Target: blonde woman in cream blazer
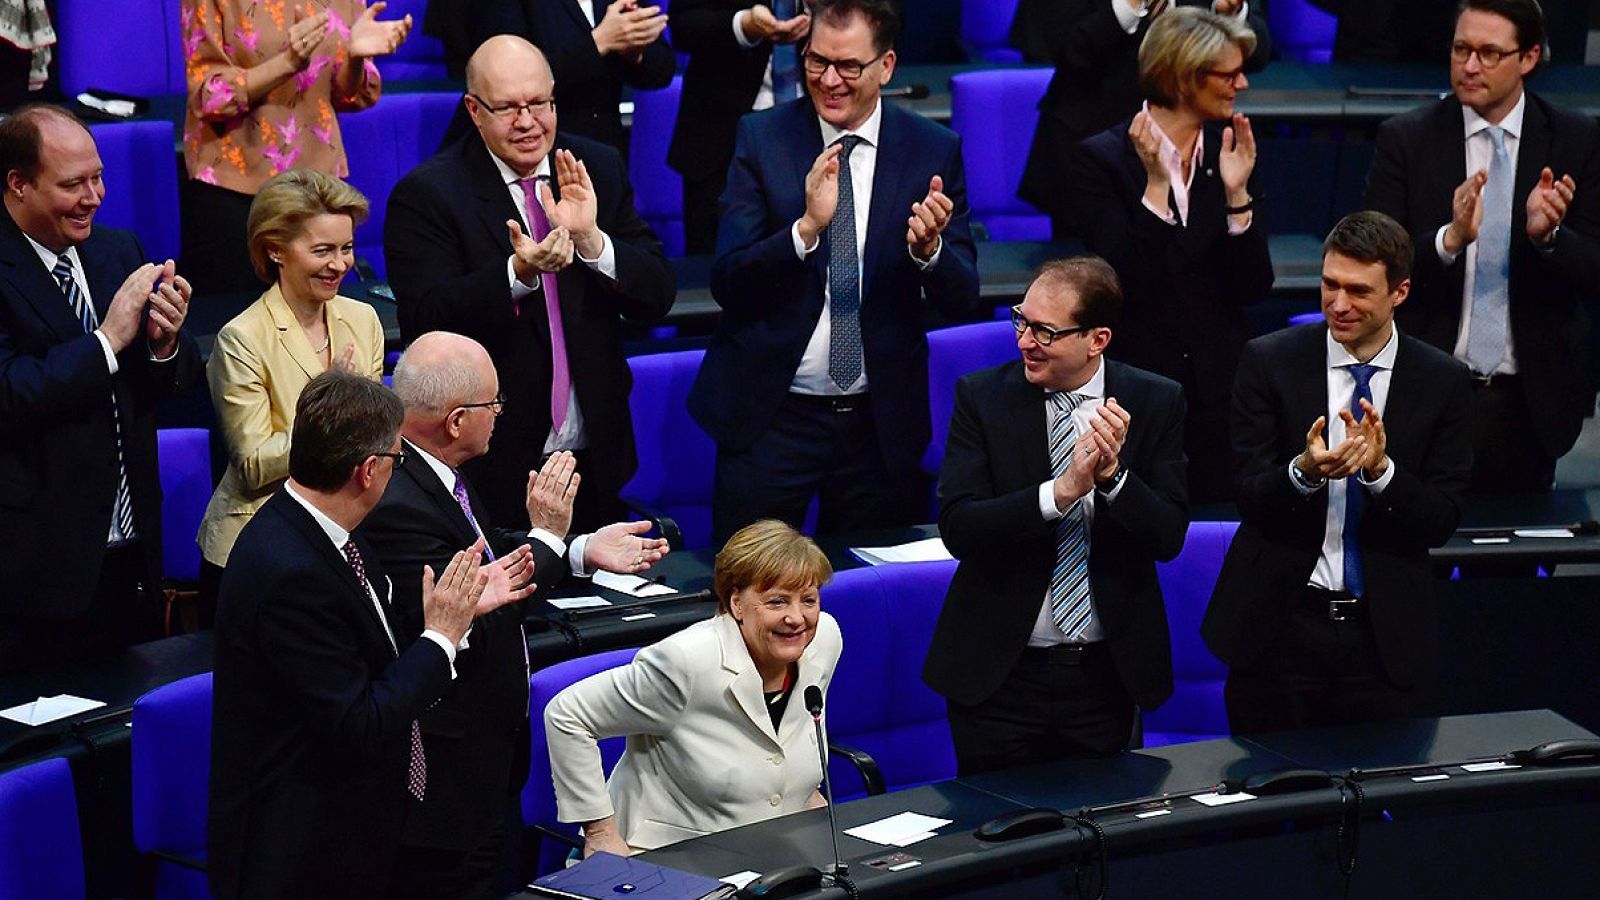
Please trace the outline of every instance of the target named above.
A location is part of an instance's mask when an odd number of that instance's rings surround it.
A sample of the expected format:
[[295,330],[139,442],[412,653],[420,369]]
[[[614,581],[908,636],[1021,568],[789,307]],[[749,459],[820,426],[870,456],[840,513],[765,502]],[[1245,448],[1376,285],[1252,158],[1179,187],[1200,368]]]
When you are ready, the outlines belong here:
[[332,366],[340,365],[378,380],[383,372],[384,334],[376,312],[366,303],[336,295],[338,286],[353,264],[353,226],[366,215],[367,203],[357,191],[332,177],[306,170],[295,170],[270,179],[258,193],[250,214],[250,251],[258,273],[273,286],[218,332],[207,368],[212,401],[228,450],[229,464],[206,509],[197,538],[204,559],[201,578],[202,605],[209,608],[237,534],[288,476],[290,441],[297,400],[307,382]]
[[[640,651],[631,664],[592,676],[559,693],[546,708],[545,721],[560,821],[583,824],[586,855],[600,849],[620,854],[649,849],[820,805],[821,772],[814,729],[802,697],[811,684],[827,691],[843,645],[838,623],[818,608],[818,589],[832,570],[814,543],[780,522],[765,519],[736,533],[717,557],[715,582],[719,613]],[[627,747],[606,784],[597,741],[625,734]],[[776,728],[769,704],[783,705]]]

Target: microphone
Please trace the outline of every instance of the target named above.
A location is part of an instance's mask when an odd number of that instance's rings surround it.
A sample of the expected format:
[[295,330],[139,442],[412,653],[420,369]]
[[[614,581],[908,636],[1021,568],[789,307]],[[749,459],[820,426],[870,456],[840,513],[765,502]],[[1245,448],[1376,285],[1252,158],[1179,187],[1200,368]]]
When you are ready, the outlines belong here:
[[897,97],[915,100],[926,99],[930,94],[930,89],[926,84],[915,83],[901,87],[889,88],[879,91],[882,97]]
[[828,812],[830,833],[834,855],[834,863],[831,873],[835,879],[846,879],[848,875],[848,867],[843,861],[839,850],[838,839],[838,831],[826,751],[827,745],[821,721],[821,715],[823,708],[823,697],[820,688],[814,684],[806,688],[804,694],[805,707],[812,717],[816,733],[819,755],[823,778],[823,787]]

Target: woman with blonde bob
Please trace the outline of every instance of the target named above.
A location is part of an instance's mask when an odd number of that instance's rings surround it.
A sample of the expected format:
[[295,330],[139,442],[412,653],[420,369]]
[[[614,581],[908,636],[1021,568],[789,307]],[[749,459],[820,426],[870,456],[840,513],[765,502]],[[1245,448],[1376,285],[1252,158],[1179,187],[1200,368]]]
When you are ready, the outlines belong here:
[[[735,533],[715,558],[714,586],[720,608],[715,616],[641,650],[632,663],[585,679],[560,692],[546,708],[545,721],[560,821],[583,823],[585,856],[599,850],[625,855],[820,805],[821,772],[815,734],[803,702],[793,699],[814,684],[826,693],[843,645],[836,620],[819,610],[819,588],[833,577],[831,565],[813,542],[782,522],[763,519]],[[607,784],[602,769],[598,740],[625,734],[626,748]]]
[[203,610],[210,610],[233,543],[250,518],[287,478],[294,412],[301,390],[315,376],[337,365],[377,380],[382,374],[384,330],[371,305],[337,295],[340,284],[354,264],[353,229],[368,213],[368,202],[358,191],[334,177],[310,170],[293,170],[266,180],[251,205],[248,220],[248,247],[255,274],[272,286],[217,334],[207,369],[213,404],[228,450],[229,464],[206,509],[197,538],[203,558],[200,588]]

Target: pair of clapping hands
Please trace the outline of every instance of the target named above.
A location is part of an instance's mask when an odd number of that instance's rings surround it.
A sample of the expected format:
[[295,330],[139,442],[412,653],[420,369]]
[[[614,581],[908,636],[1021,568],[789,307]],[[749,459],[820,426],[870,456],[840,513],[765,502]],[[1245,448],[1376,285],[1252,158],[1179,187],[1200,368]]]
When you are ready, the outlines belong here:
[[119,353],[130,345],[142,330],[149,344],[151,353],[158,359],[166,359],[176,351],[179,332],[186,317],[192,289],[187,280],[177,274],[174,261],[169,259],[161,264],[147,263],[130,273],[113,297],[98,329],[111,345],[113,353]]
[[[838,200],[838,179],[842,144],[836,143],[824,149],[816,158],[805,179],[806,211],[797,224],[802,242],[808,247],[814,244],[823,230],[827,228],[835,214]],[[939,248],[940,235],[947,228],[953,214],[953,202],[943,191],[942,176],[935,174],[930,179],[929,188],[923,199],[912,204],[907,224],[906,242],[912,253],[920,260],[928,261]]]
[[1294,461],[1295,467],[1309,479],[1315,481],[1344,478],[1360,472],[1367,482],[1375,481],[1387,471],[1389,462],[1386,452],[1386,436],[1383,422],[1372,403],[1364,399],[1359,402],[1364,415],[1358,423],[1350,411],[1342,410],[1338,413],[1345,426],[1345,437],[1337,446],[1329,448],[1323,434],[1327,424],[1327,416],[1318,417],[1307,433],[1305,450]]
[[575,253],[589,259],[598,258],[603,248],[603,239],[597,225],[597,198],[585,164],[566,149],[553,150],[554,171],[560,188],[560,201],[556,200],[548,184],[542,181],[537,185],[537,197],[551,228],[547,236],[537,241],[523,232],[521,224],[512,218],[506,221],[514,256],[513,263],[518,279],[525,284],[532,284],[542,272],[557,272],[571,264]]
[[1120,467],[1119,459],[1131,422],[1131,414],[1113,398],[1108,398],[1104,403],[1096,407],[1088,418],[1091,427],[1076,438],[1066,469],[1054,479],[1053,491],[1057,509],[1063,510],[1091,491],[1097,482],[1103,483],[1116,476]]

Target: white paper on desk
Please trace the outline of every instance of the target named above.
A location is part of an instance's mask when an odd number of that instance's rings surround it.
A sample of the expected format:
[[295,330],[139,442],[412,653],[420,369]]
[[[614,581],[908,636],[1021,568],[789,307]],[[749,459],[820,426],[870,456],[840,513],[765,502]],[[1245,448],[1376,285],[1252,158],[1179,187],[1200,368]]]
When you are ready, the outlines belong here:
[[904,544],[891,546],[851,548],[851,553],[864,562],[873,566],[891,563],[935,561],[951,560],[953,557],[939,537],[933,537]]
[[845,834],[870,842],[890,846],[905,846],[910,843],[930,837],[938,828],[951,824],[952,820],[928,816],[912,812],[903,812],[894,816],[845,830]]
[[1520,768],[1521,766],[1517,764],[1513,764],[1502,761],[1489,761],[1491,762],[1469,763],[1459,766],[1462,770],[1471,773]]
[[1513,534],[1517,537],[1522,538],[1545,539],[1570,539],[1575,537],[1569,528],[1563,527],[1553,527],[1551,528],[1528,528],[1514,529]]
[[675,588],[634,575],[620,574],[598,569],[592,576],[592,582],[598,586],[636,597],[649,597],[679,593]]
[[760,877],[760,873],[752,871],[746,870],[721,877],[719,880],[736,888],[741,889],[756,878]]
[[1476,537],[1471,539],[1471,542],[1476,545],[1487,545],[1510,544],[1510,537]]
[[1212,793],[1196,795],[1191,798],[1197,802],[1210,807],[1221,806],[1256,799],[1255,795],[1240,791],[1235,793],[1226,794]]
[[39,697],[36,701],[20,704],[5,710],[0,710],[0,717],[29,726],[41,725],[105,706],[104,702],[64,694],[50,697]]
[[611,606],[611,602],[599,596],[582,596],[578,597],[571,597],[549,598],[548,602],[557,608],[563,610],[573,610]]

